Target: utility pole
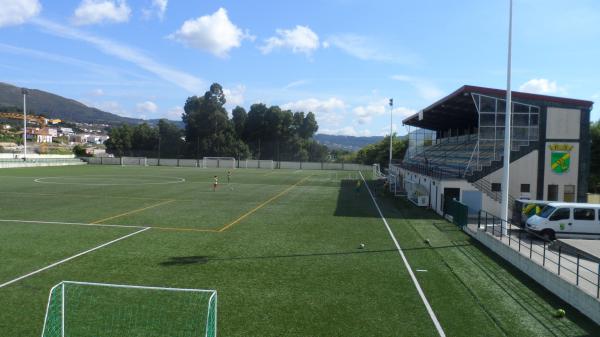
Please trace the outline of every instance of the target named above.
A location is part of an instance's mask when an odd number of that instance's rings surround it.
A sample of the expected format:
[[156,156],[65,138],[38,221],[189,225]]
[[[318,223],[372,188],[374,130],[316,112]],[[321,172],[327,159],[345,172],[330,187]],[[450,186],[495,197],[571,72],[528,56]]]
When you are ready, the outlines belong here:
[[389,98],[390,114],[390,138],[389,151],[389,155],[388,172],[391,168],[392,161],[393,139],[393,98]]
[[[501,219],[508,221],[508,215],[510,168],[511,136],[511,122],[512,106],[511,83],[512,35],[512,21],[513,1],[509,0],[509,19],[508,42],[507,82],[506,97],[505,120],[504,149],[502,185]],[[503,230],[503,234],[507,233],[506,225]]]
[[27,133],[27,128],[26,130],[27,124],[27,116],[26,99],[28,92],[27,88],[22,88],[23,100],[23,113],[24,117],[23,118],[23,143],[24,147],[23,152],[23,160],[26,161],[27,145],[26,141]]

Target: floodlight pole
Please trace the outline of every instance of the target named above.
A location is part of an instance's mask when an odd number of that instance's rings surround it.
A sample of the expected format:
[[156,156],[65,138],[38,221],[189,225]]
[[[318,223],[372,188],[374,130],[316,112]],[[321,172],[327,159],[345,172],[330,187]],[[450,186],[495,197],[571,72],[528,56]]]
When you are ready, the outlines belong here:
[[26,160],[27,146],[26,139],[27,133],[26,127],[27,125],[26,120],[27,116],[26,99],[28,92],[27,88],[22,88],[23,100],[23,117],[24,115],[23,122],[23,143],[24,147],[23,152],[23,160]]
[[390,171],[392,162],[393,139],[393,98],[389,98],[390,114],[390,140],[389,151],[389,155],[388,172]]
[[[511,63],[512,41],[512,21],[513,1],[509,0],[509,20],[508,43],[507,81],[506,97],[505,120],[504,150],[502,184],[501,219],[508,221],[509,195],[510,167],[511,137],[511,122],[512,106],[511,83]],[[504,226],[503,233],[506,234],[507,230],[507,226]]]

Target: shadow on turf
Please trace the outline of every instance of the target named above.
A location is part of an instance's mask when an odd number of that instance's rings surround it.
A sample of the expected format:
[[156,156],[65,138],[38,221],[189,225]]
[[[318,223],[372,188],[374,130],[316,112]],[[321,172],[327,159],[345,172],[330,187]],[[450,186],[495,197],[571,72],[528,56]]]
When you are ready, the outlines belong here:
[[[165,266],[173,266],[195,264],[205,264],[211,261],[223,261],[246,260],[274,259],[283,258],[297,258],[308,257],[331,256],[337,256],[361,254],[368,254],[398,252],[395,248],[393,249],[382,249],[378,250],[358,249],[356,251],[336,252],[312,253],[281,255],[253,256],[229,257],[190,256],[176,257],[170,257],[168,261],[161,262],[160,265]],[[470,244],[456,244],[458,245],[439,246],[433,247],[429,246],[425,246],[409,248],[403,248],[403,251],[413,251],[429,249],[430,250],[456,248],[469,245]]]
[[[514,300],[521,308],[547,329],[552,332],[552,336],[573,336],[568,323],[560,319],[553,317],[553,313],[543,308],[544,304],[530,295],[522,288],[526,288],[545,300],[551,307],[565,309],[570,320],[588,334],[576,336],[600,336],[600,327],[577,310],[540,285],[534,280],[474,239],[468,238],[472,244],[466,245],[457,245],[459,251],[464,255],[494,283],[504,291],[506,295]],[[513,280],[502,276],[504,270],[509,273]],[[479,258],[486,255],[487,259]],[[513,282],[515,278],[519,283]]]
[[[351,179],[342,179],[340,182],[340,186],[338,194],[336,209],[335,208],[334,216],[352,217],[379,218],[379,215],[374,207],[368,192],[362,181],[360,187],[357,188],[357,180]],[[377,197],[383,190],[383,185],[378,181],[368,181],[368,183],[372,193]]]

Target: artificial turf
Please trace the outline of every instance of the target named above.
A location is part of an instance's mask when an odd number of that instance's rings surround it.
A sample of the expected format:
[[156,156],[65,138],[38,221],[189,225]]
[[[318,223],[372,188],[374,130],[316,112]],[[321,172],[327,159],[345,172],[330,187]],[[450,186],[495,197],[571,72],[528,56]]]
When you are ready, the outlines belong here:
[[[64,280],[170,287],[214,289],[218,291],[218,336],[436,336],[437,332],[393,243],[364,187],[355,193],[356,172],[235,169],[229,186],[224,169],[145,167],[85,166],[21,169],[0,170],[0,220],[72,222],[152,227],[145,231],[14,283],[0,289],[0,336],[40,336],[48,293],[52,286]],[[600,334],[599,327],[474,242],[465,234],[432,213],[376,193],[379,203],[447,336],[583,336]],[[135,231],[140,228],[12,222],[0,222],[0,284],[49,264]],[[551,313],[559,307],[567,308],[567,318],[555,319]],[[219,174],[221,186],[212,192],[212,178]]]

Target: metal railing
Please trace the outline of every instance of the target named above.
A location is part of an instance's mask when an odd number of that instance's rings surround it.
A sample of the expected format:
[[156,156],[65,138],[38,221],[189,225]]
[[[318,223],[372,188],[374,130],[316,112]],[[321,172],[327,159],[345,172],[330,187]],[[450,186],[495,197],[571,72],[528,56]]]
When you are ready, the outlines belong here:
[[540,265],[545,269],[553,272],[590,294],[600,299],[600,264],[586,259],[579,253],[572,254],[564,252],[562,246],[559,245],[557,250],[549,248],[553,246],[543,237],[534,233],[525,231],[521,228],[512,224],[485,211],[479,211],[477,222],[478,229],[482,229],[486,232],[497,238],[506,244],[534,262]]

